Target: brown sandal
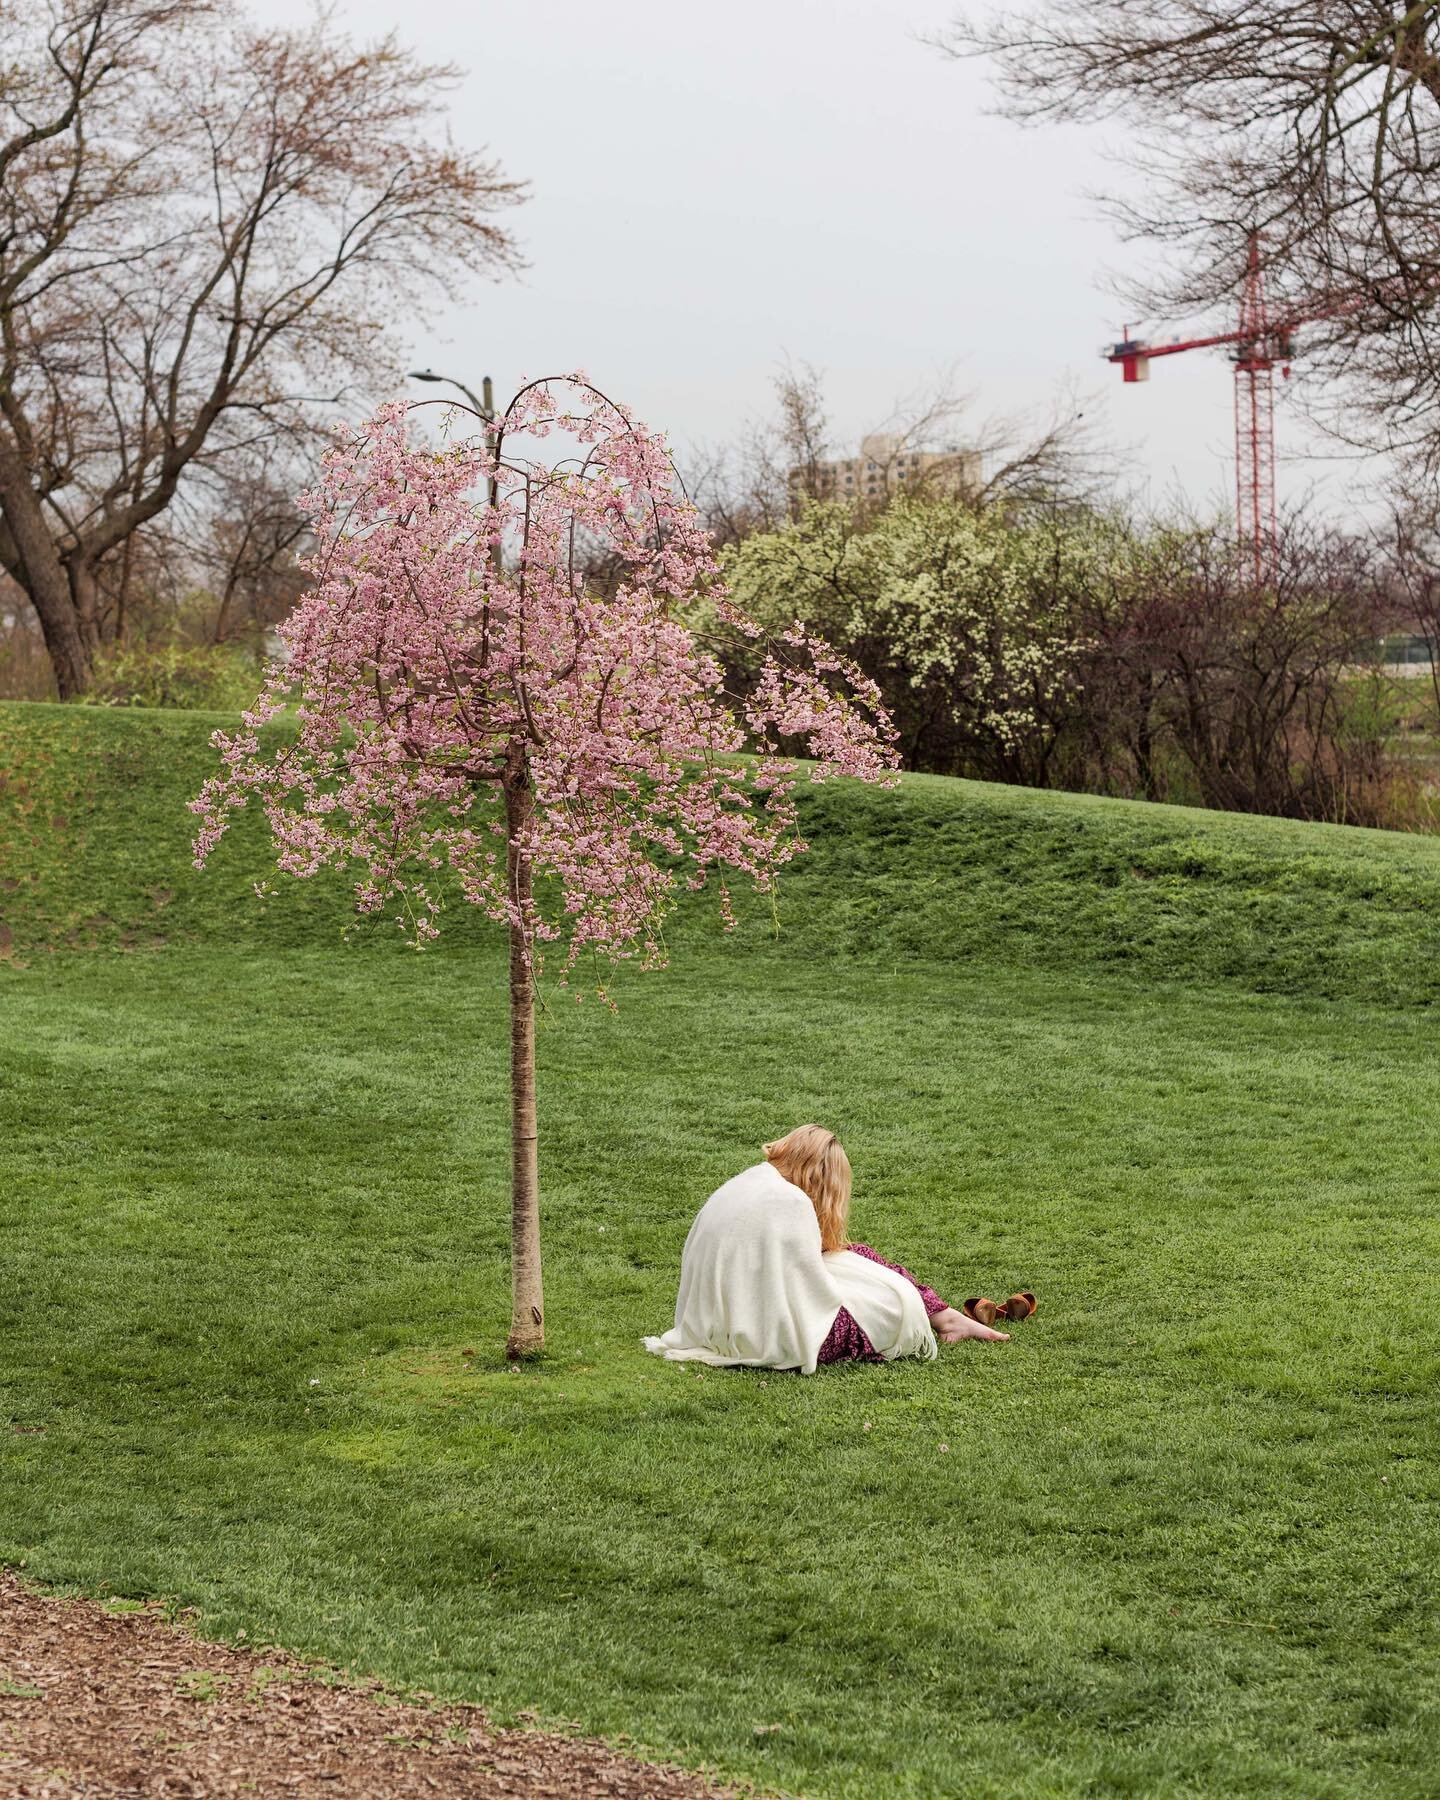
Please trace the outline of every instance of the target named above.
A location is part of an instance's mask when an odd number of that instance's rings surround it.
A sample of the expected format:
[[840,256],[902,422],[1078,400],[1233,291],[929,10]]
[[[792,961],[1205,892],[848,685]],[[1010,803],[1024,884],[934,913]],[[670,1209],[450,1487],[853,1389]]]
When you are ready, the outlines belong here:
[[974,1321],[992,1329],[997,1315],[1001,1310],[991,1299],[981,1296],[973,1296],[965,1300],[962,1305],[962,1312]]
[[1019,1322],[1031,1316],[1037,1310],[1038,1302],[1034,1293],[1029,1291],[1014,1293],[1005,1303],[996,1309],[999,1315],[1013,1322]]

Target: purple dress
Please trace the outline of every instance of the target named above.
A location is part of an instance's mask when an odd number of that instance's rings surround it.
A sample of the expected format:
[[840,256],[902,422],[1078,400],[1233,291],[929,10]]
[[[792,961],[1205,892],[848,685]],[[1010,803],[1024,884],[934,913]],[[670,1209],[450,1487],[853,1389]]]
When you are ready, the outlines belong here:
[[[841,1307],[818,1355],[817,1364],[822,1365],[848,1360],[884,1362],[848,1309]],[[947,1303],[932,1289],[921,1283],[904,1267],[890,1262],[865,1244],[853,1243],[847,1246],[853,1252],[891,1269],[916,1286],[929,1317],[947,1309]]]

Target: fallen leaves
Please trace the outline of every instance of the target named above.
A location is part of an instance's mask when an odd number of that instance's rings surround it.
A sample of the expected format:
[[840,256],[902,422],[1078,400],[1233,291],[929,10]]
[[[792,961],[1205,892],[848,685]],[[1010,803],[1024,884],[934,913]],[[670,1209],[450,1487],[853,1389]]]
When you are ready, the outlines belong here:
[[698,1774],[642,1763],[604,1743],[551,1731],[498,1729],[477,1706],[399,1698],[330,1668],[303,1664],[268,1645],[261,1652],[201,1642],[149,1603],[117,1596],[109,1605],[35,1595],[11,1571],[0,1571],[0,1790],[8,1794],[53,1793],[55,1772],[63,1768],[66,1793],[187,1794],[267,1800],[332,1783],[351,1800],[393,1800],[420,1794],[490,1800],[714,1800],[723,1792]]

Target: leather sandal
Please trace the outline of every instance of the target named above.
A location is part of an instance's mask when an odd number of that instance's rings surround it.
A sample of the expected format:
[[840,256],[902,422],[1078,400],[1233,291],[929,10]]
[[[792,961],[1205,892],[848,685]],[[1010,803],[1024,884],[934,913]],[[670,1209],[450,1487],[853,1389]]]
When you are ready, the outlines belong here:
[[995,1318],[1000,1311],[995,1302],[984,1296],[973,1296],[965,1300],[962,1305],[962,1312],[974,1321],[988,1327],[993,1327]]
[[1019,1322],[1031,1316],[1037,1310],[1038,1302],[1034,1293],[1029,1291],[1014,1293],[1010,1298],[996,1309],[997,1313],[1012,1322]]

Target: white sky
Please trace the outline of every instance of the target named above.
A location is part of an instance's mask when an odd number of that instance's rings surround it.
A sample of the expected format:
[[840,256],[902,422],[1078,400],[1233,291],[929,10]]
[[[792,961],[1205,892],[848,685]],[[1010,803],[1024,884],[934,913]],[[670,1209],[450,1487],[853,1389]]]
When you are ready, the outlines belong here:
[[[1134,455],[1132,481],[1157,502],[1178,492],[1200,505],[1232,492],[1231,374],[1222,352],[1198,352],[1156,364],[1148,385],[1126,387],[1096,353],[1124,322],[1103,284],[1105,269],[1137,266],[1086,192],[1116,178],[1092,129],[1024,130],[991,116],[984,68],[948,61],[917,39],[949,17],[947,0],[548,0],[340,0],[339,21],[362,40],[392,29],[429,59],[457,61],[470,72],[452,102],[451,132],[465,147],[486,146],[533,189],[531,201],[509,215],[530,266],[518,280],[472,288],[433,328],[409,333],[414,361],[470,382],[489,372],[503,397],[519,378],[579,366],[677,442],[720,443],[769,410],[771,379],[787,355],[822,369],[836,438],[848,442],[952,364],[983,414],[1045,407],[1067,382],[1080,388],[1084,410]],[[1314,486],[1340,511],[1349,505],[1354,474],[1327,461],[1305,461],[1303,422],[1281,410],[1281,496]],[[296,6],[256,0],[252,9],[266,22],[295,18]],[[1152,335],[1170,338],[1184,321],[1167,321]]]

